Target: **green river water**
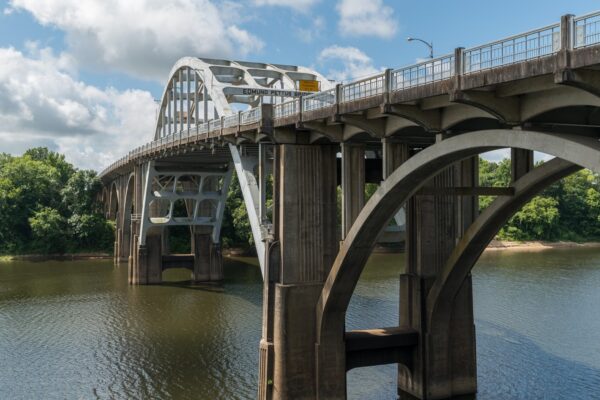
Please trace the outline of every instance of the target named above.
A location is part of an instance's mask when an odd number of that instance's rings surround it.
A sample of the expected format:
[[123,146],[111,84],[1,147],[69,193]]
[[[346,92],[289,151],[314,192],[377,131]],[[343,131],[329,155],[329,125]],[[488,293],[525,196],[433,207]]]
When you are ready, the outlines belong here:
[[[0,400],[35,399],[254,399],[257,391],[258,350],[261,328],[262,283],[256,259],[227,259],[225,269],[226,281],[222,287],[192,286],[176,282],[190,278],[186,270],[166,271],[165,278],[171,282],[158,286],[128,287],[126,265],[114,266],[111,261],[41,262],[13,262],[0,264]],[[479,391],[478,399],[600,399],[600,249],[565,249],[539,252],[488,252],[481,258],[473,273],[476,324]],[[374,255],[364,272],[348,310],[347,329],[396,326],[398,318],[398,277],[404,260],[399,255]],[[396,366],[383,366],[352,370],[348,375],[348,398],[353,399],[396,399]]]

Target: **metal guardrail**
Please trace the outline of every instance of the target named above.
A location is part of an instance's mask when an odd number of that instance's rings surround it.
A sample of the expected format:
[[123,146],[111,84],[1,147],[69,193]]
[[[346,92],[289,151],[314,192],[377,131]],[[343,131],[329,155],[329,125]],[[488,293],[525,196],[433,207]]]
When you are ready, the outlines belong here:
[[278,104],[273,106],[273,114],[274,118],[281,118],[286,117],[300,113],[300,103],[299,99],[293,99],[293,100]]
[[393,91],[402,90],[442,80],[448,79],[455,75],[455,56],[451,54],[417,64],[394,70],[391,73],[391,80],[390,89]]
[[600,12],[597,12],[579,17],[574,19],[574,48],[584,47],[600,43]]
[[335,87],[334,89],[331,89],[306,96],[302,98],[302,111],[311,111],[329,107],[337,103],[337,95]]
[[260,121],[262,115],[262,111],[260,107],[258,107],[242,112],[240,116],[240,124],[243,125],[247,125],[255,123]]
[[385,74],[379,74],[374,76],[362,79],[342,86],[340,100],[341,103],[367,98],[383,94],[385,91],[386,86],[385,81]]
[[[273,109],[274,118],[288,117],[306,111],[318,110],[341,103],[364,99],[390,92],[396,92],[449,79],[459,74],[468,74],[549,56],[561,50],[561,24],[559,23],[472,48],[462,50],[462,58],[457,61],[454,54],[447,55],[390,71],[362,79],[327,90],[275,105]],[[161,138],[137,148],[105,169],[100,175],[104,175],[114,169],[125,165],[142,154],[152,152],[168,143],[193,135],[201,135],[220,130],[222,125],[226,128],[254,124],[262,119],[262,107],[257,107],[222,119],[218,118],[191,127],[191,131],[184,131]],[[571,46],[577,48],[600,44],[600,12],[595,12],[568,20],[572,31]],[[460,65],[460,70],[455,70]]]
[[463,68],[462,72],[466,74],[494,68],[552,55],[561,49],[560,23],[549,26],[476,47],[464,50]]

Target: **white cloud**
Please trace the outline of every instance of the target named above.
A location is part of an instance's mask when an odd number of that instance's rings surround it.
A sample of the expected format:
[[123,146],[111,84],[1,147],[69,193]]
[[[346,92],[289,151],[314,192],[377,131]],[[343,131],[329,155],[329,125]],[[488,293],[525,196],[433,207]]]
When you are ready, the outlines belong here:
[[244,57],[250,53],[262,50],[263,42],[245,30],[229,22],[237,19],[231,18],[240,10],[227,1],[222,9],[209,0],[137,0],[131,1],[109,0],[12,0],[11,7],[29,11],[41,24],[58,28],[65,31],[69,50],[81,65],[98,69],[106,68],[127,73],[133,76],[163,81],[174,62],[180,57],[194,55],[215,58]]
[[340,0],[337,5],[337,10],[340,16],[339,25],[339,30],[343,35],[352,36],[374,36],[384,38],[390,38],[394,36],[398,27],[397,21],[394,17],[394,11],[391,7],[384,5],[383,0]]
[[254,0],[254,4],[261,6],[276,6],[293,8],[297,11],[306,12],[315,4],[321,0]]
[[101,89],[76,80],[68,71],[70,67],[62,56],[55,56],[48,48],[40,49],[36,45],[28,44],[36,56],[30,57],[12,48],[0,48],[0,152],[19,152],[38,145],[47,146],[66,155],[69,160],[79,167],[99,169],[120,157],[136,146],[151,139],[153,132],[156,106],[150,92],[135,90],[119,91],[113,88]]
[[325,48],[321,51],[318,58],[320,65],[329,66],[328,78],[338,81],[348,81],[352,79],[363,77],[374,74],[382,70],[376,68],[373,64],[373,60],[362,51],[354,47],[344,47],[336,45]]

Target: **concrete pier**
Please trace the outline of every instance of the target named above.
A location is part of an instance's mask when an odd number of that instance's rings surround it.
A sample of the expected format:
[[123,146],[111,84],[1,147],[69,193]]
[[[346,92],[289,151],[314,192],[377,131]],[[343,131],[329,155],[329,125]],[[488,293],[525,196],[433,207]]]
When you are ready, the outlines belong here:
[[274,255],[279,255],[269,259],[269,272],[275,273],[265,283],[265,323],[273,325],[264,328],[261,346],[261,357],[259,395],[261,399],[313,399],[316,393],[315,352],[315,326],[314,311],[326,277],[337,251],[336,216],[336,158],[337,146],[313,146],[290,144],[277,145],[275,158],[276,202],[278,213],[274,221],[275,235],[274,240],[278,245]]

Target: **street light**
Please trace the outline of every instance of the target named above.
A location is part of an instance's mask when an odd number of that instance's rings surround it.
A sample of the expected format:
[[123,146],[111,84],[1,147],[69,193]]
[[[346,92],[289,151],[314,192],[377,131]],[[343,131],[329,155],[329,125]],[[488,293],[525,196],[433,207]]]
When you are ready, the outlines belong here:
[[430,52],[429,58],[433,59],[433,43],[430,43],[424,40],[417,38],[408,37],[407,40],[409,42],[414,41],[418,41],[424,43],[429,48]]

